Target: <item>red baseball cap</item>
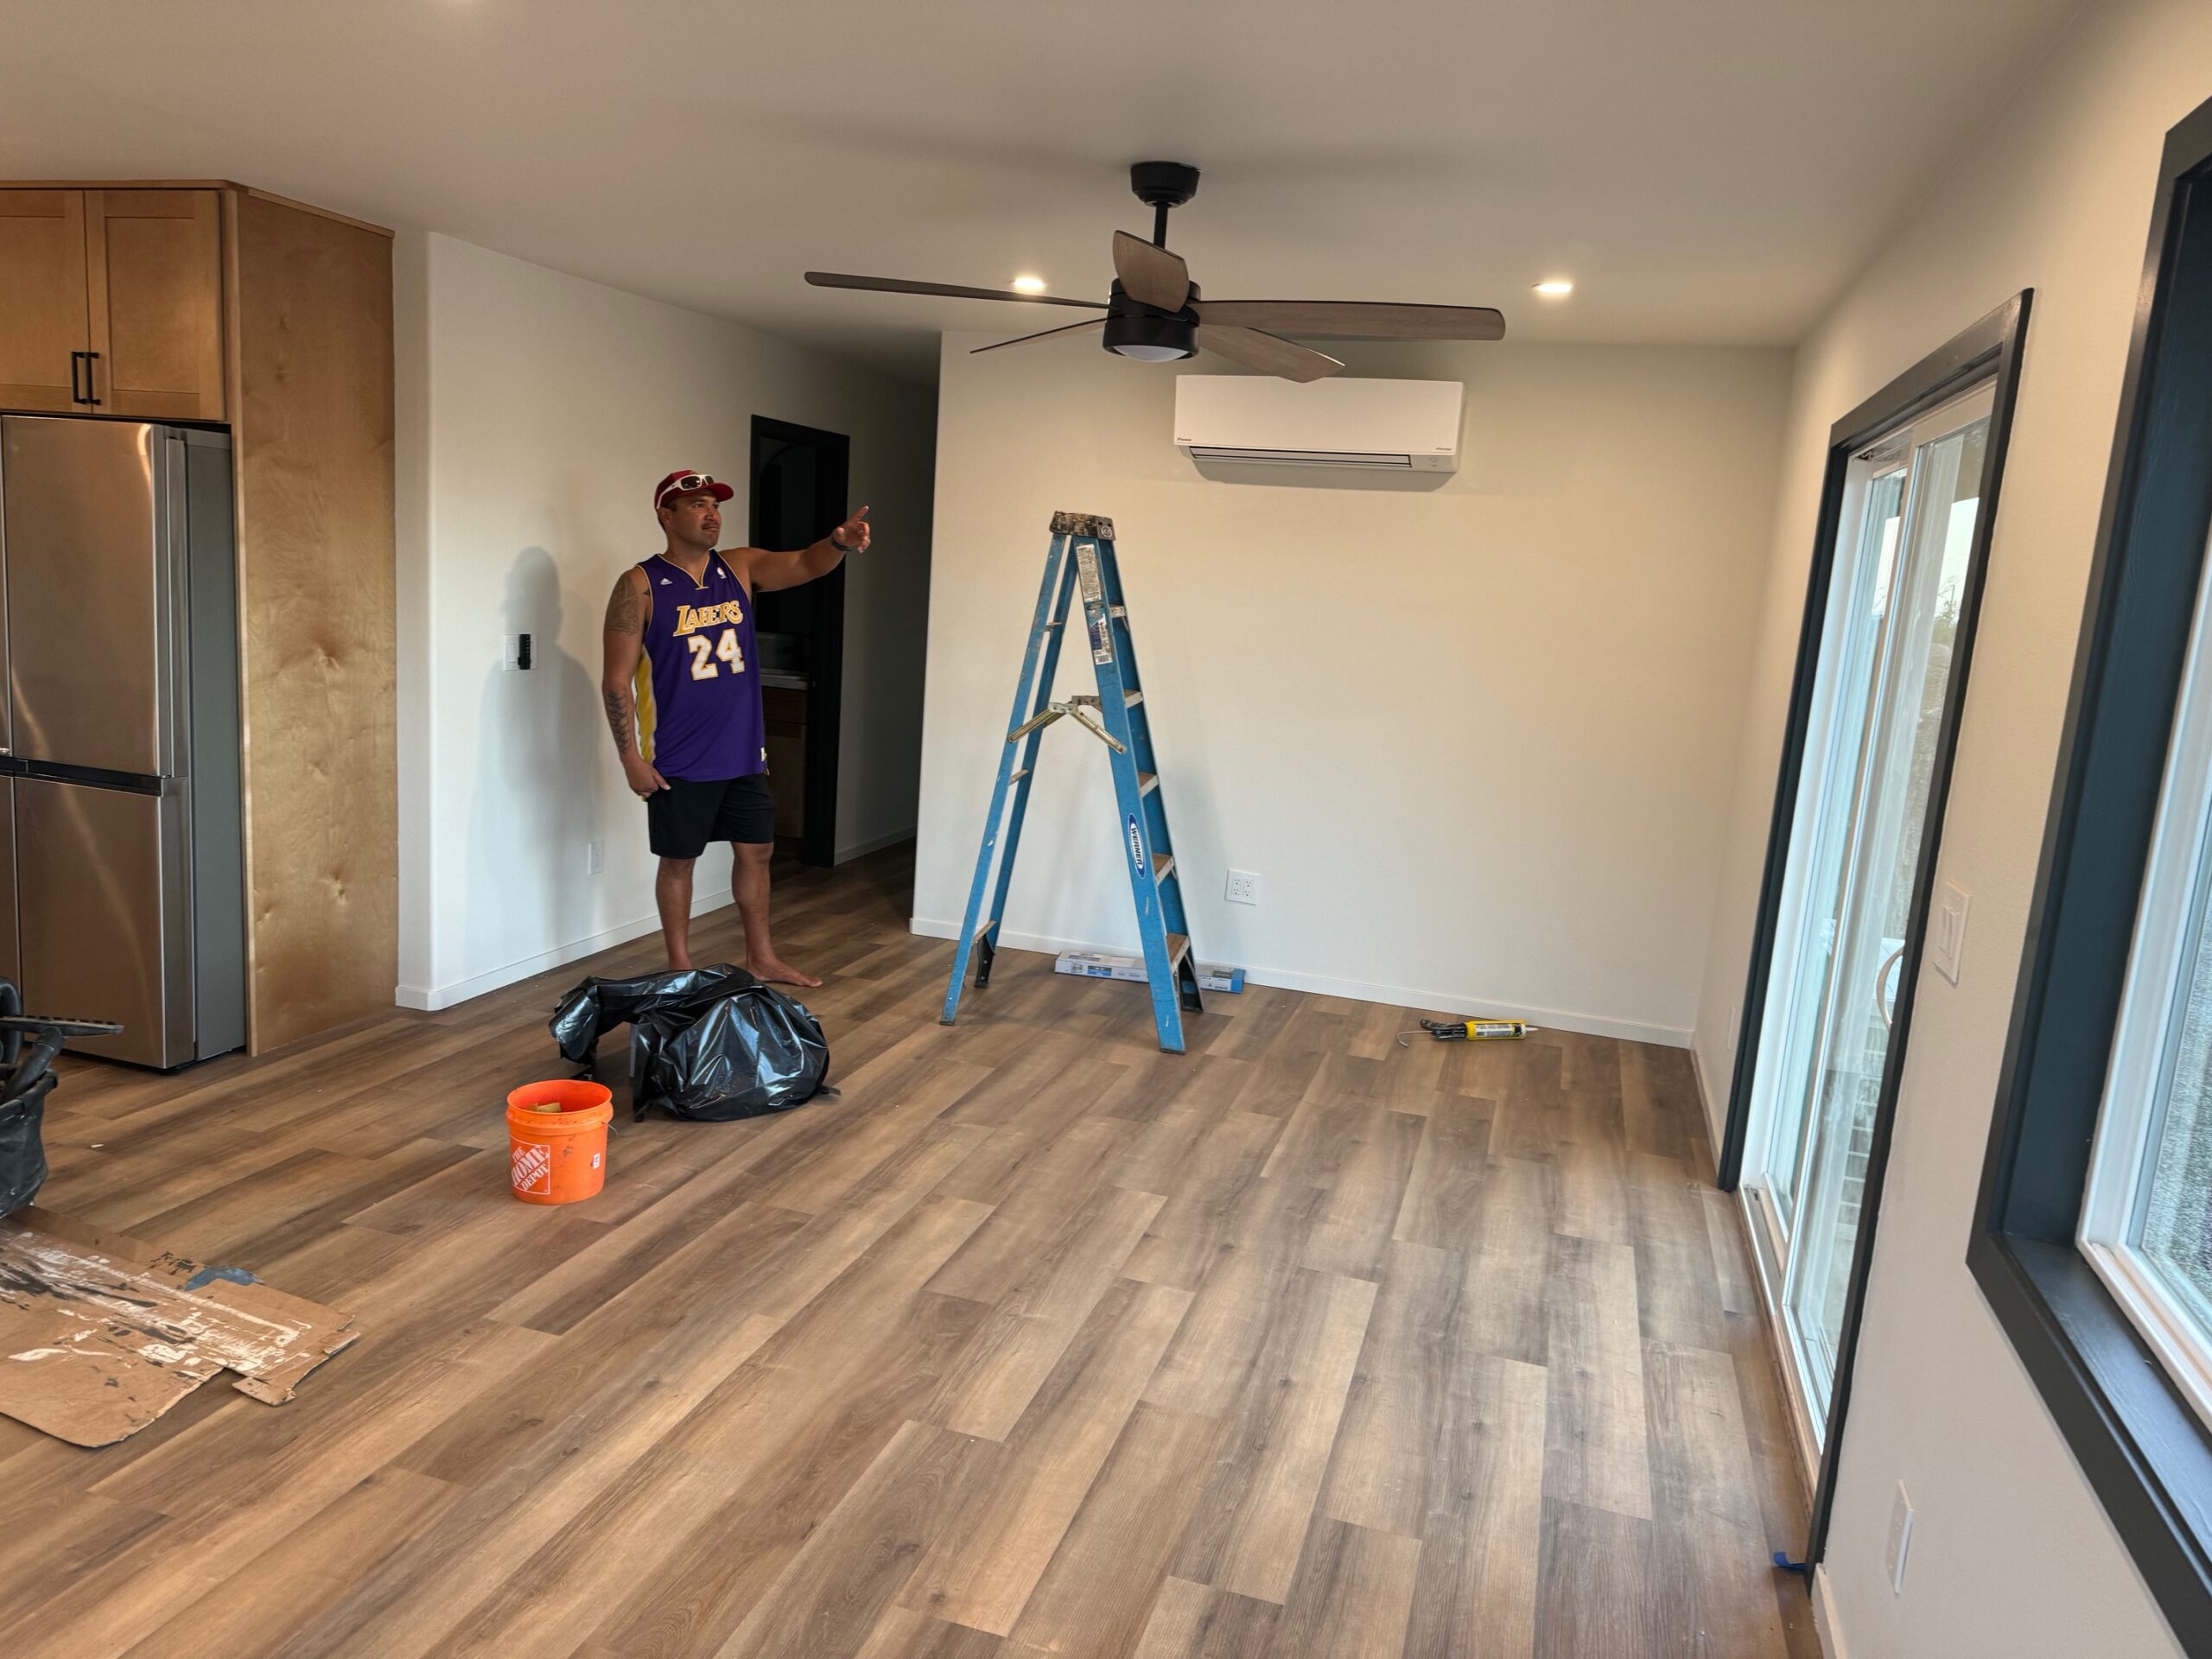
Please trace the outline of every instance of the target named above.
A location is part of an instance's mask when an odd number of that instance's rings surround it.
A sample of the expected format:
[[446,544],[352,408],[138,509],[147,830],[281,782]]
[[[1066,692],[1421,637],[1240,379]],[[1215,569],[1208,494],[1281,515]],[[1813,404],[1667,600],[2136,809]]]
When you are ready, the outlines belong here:
[[656,510],[665,505],[671,497],[700,492],[710,492],[717,502],[727,502],[734,493],[733,486],[717,480],[709,474],[693,470],[680,469],[669,474],[656,486],[653,495],[653,505]]

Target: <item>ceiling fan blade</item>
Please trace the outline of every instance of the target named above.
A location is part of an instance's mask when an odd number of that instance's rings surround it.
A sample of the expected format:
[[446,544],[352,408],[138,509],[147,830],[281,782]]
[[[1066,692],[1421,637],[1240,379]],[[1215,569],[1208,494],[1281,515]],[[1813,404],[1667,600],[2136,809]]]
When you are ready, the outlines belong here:
[[1311,382],[1337,372],[1344,366],[1341,361],[1279,337],[1250,328],[1201,323],[1195,330],[1195,344],[1244,365],[1299,383]]
[[906,294],[969,298],[1074,307],[1105,311],[1107,306],[1098,302],[1017,291],[936,283],[830,272],[805,271],[805,282],[815,286]]
[[1070,333],[1103,324],[1104,318],[1094,318],[1058,327],[996,342],[982,346],[971,349],[970,354],[977,354]]
[[1382,302],[1230,300],[1200,300],[1197,307],[1203,322],[1262,329],[1308,338],[1495,340],[1503,338],[1505,327],[1502,314],[1491,308]]
[[1189,299],[1190,283],[1187,267],[1181,257],[1125,232],[1116,231],[1113,245],[1114,265],[1125,293],[1144,304],[1171,312],[1180,310]]

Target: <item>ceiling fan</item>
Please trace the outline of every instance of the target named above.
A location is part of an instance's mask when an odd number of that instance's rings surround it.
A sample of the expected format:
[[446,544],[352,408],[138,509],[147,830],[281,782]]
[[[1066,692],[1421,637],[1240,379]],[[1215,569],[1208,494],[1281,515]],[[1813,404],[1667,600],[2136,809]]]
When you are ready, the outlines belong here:
[[1207,349],[1252,368],[1297,382],[1314,381],[1341,370],[1342,361],[1282,337],[1286,332],[1315,338],[1496,340],[1505,332],[1501,313],[1491,308],[1382,302],[1203,299],[1183,259],[1165,245],[1169,210],[1192,199],[1200,176],[1196,167],[1177,162],[1144,162],[1130,168],[1131,190],[1155,213],[1151,242],[1118,230],[1113,238],[1114,279],[1106,303],[1019,291],[817,271],[805,272],[805,281],[815,286],[1076,307],[1102,311],[1103,315],[975,349],[989,351],[1103,326],[1102,344],[1109,352],[1146,361],[1176,360]]

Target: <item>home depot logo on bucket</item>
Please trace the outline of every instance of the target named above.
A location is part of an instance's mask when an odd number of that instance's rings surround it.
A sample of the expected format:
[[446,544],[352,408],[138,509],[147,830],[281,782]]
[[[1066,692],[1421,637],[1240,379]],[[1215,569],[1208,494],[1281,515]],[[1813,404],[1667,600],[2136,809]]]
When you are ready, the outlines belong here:
[[550,1149],[543,1144],[518,1142],[512,1147],[512,1179],[513,1190],[519,1193],[550,1194],[552,1156]]
[[601,1192],[604,1179],[612,1096],[607,1087],[586,1078],[531,1083],[509,1092],[505,1121],[510,1133],[512,1192],[516,1199],[531,1204],[559,1205],[588,1199]]

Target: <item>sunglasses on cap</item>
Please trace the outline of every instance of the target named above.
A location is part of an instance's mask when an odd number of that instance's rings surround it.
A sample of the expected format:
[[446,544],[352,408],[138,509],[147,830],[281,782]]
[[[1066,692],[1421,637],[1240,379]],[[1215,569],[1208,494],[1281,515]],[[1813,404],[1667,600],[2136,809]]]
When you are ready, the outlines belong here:
[[731,486],[719,481],[710,474],[696,471],[685,471],[670,474],[662,480],[654,493],[654,504],[657,508],[666,505],[672,497],[702,492],[711,493],[718,503],[728,500],[735,493]]

